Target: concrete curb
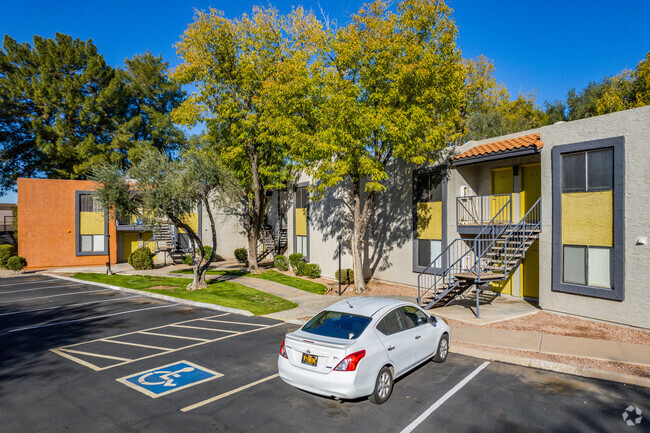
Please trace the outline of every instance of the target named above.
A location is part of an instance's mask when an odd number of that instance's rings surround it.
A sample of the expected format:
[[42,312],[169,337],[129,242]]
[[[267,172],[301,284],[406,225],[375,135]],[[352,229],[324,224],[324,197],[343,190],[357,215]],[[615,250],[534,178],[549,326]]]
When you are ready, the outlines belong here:
[[123,288],[123,287],[77,279],[70,277],[63,276],[52,273],[40,273],[43,275],[68,281],[79,282],[125,293],[136,294],[143,296],[176,303],[184,305],[209,309],[219,311],[243,315],[250,317],[255,315],[249,311],[227,307],[214,304],[186,300],[179,298],[133,289]]
[[484,359],[546,370],[579,376],[616,382],[650,388],[650,378],[644,378],[642,377],[586,368],[555,362],[509,355],[460,346],[454,346],[453,343],[450,347],[450,352]]

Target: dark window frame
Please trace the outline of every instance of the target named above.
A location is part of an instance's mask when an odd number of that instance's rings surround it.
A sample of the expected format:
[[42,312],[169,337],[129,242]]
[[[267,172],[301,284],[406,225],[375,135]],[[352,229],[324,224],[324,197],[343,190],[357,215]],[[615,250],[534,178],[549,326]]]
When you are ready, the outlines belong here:
[[[447,173],[447,166],[442,166],[431,169],[417,170],[413,170],[412,175],[412,223],[413,227],[412,232],[412,271],[418,273],[425,272],[426,266],[419,266],[419,243],[417,223],[417,208],[420,196],[418,176],[428,175],[430,180],[432,176],[439,176],[441,179],[440,185],[434,188],[440,188],[440,192],[442,205],[442,228],[441,251],[444,251],[447,246]],[[437,268],[430,268],[426,270],[426,274],[432,274],[441,275],[446,264],[443,259],[442,266]]]
[[108,214],[107,210],[104,210],[104,247],[103,251],[81,251],[80,230],[80,215],[81,195],[91,195],[95,194],[95,191],[75,191],[75,256],[101,256],[108,255],[109,242],[108,233],[109,235]]
[[[625,140],[623,136],[567,144],[553,147],[551,151],[551,159],[553,183],[552,188],[552,284],[551,291],[560,292],[612,300],[621,301],[625,300],[625,221],[624,217],[625,197]],[[568,154],[598,150],[612,148],[613,152],[613,253],[612,276],[613,288],[606,288],[595,286],[581,285],[563,282],[562,208],[563,180],[562,157]]]
[[303,257],[308,263],[310,259],[310,226],[309,222],[310,218],[309,211],[310,213],[309,202],[309,193],[307,188],[309,184],[308,182],[303,182],[295,185],[293,196],[293,252],[296,253],[297,251],[297,241],[298,235],[296,235],[296,211],[298,208],[299,201],[298,196],[298,192],[300,188],[305,188],[304,207],[300,208],[306,208],[306,254],[303,253]]

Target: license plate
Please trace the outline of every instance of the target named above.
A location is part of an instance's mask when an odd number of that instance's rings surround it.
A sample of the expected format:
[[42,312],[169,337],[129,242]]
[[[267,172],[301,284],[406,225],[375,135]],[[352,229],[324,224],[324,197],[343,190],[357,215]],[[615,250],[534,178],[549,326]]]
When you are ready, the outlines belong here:
[[302,363],[307,365],[316,366],[317,364],[318,356],[305,353],[303,353],[302,358]]

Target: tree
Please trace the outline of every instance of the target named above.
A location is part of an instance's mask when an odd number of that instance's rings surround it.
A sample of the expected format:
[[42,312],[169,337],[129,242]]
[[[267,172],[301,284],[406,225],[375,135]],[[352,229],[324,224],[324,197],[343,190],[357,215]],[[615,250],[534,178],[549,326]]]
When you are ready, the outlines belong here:
[[451,11],[444,3],[421,0],[404,0],[392,5],[383,1],[377,1],[363,6],[348,25],[338,28],[310,29],[317,48],[316,56],[309,64],[309,75],[313,81],[312,94],[303,98],[302,110],[294,110],[296,129],[304,132],[301,140],[292,140],[292,152],[300,167],[313,177],[312,191],[318,196],[333,187],[346,188],[351,200],[350,212],[353,226],[351,243],[355,275],[355,291],[366,291],[362,250],[377,198],[386,188],[383,182],[388,178],[388,167],[398,159],[417,164],[435,160],[441,150],[457,138],[462,108],[465,98],[463,87],[467,70],[455,42],[457,30],[451,17]]
[[[206,287],[205,277],[207,269],[214,258],[217,247],[216,229],[211,206],[218,207],[226,205],[239,194],[238,187],[233,175],[223,168],[216,154],[207,146],[197,147],[193,146],[182,153],[179,159],[171,159],[163,152],[153,149],[145,149],[139,164],[124,171],[115,165],[103,164],[96,168],[92,177],[98,184],[97,189],[98,199],[106,209],[115,209],[113,214],[122,217],[134,215],[144,220],[147,225],[155,225],[162,219],[169,219],[176,227],[184,230],[198,247],[193,253],[194,258],[193,265],[194,277],[187,290],[201,289]],[[213,248],[209,257],[205,258],[205,252],[200,233],[196,233],[189,224],[186,215],[195,211],[199,202],[208,215]]]
[[298,55],[302,48],[298,28],[314,26],[314,17],[297,8],[289,16],[281,16],[274,8],[255,8],[251,16],[245,15],[236,20],[226,19],[220,11],[196,12],[195,20],[185,31],[176,48],[182,62],[174,72],[173,77],[186,84],[194,84],[198,90],[174,112],[174,119],[189,126],[203,121],[223,163],[235,173],[240,182],[246,197],[245,227],[248,238],[249,271],[258,273],[257,244],[266,209],[266,190],[285,187],[291,175],[289,163],[287,137],[278,133],[278,108],[287,95],[279,91],[290,79],[296,63],[305,59]]
[[15,187],[16,178],[36,175],[64,179],[84,179],[94,165],[105,162],[128,164],[137,159],[142,148],[151,147],[167,150],[175,149],[183,136],[169,119],[169,112],[178,105],[183,97],[181,87],[167,78],[167,64],[148,53],[128,61],[125,70],[109,67],[91,40],[83,41],[58,33],[53,40],[34,36],[33,47],[26,43],[19,44],[9,36],[5,36],[0,55],[0,194]]

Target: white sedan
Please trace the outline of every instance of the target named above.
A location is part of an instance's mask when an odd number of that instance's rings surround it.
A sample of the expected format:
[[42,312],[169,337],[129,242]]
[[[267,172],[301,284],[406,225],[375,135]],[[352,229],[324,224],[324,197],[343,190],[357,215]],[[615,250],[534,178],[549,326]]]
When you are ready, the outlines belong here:
[[436,362],[445,362],[449,347],[450,329],[446,322],[439,317],[431,316],[414,304],[397,300],[371,297],[358,297],[336,303],[320,312],[300,329],[287,335],[281,345],[278,360],[279,376],[287,383],[300,389],[320,395],[344,399],[352,399],[367,396],[372,403],[382,404],[390,397],[395,379],[432,358]]

